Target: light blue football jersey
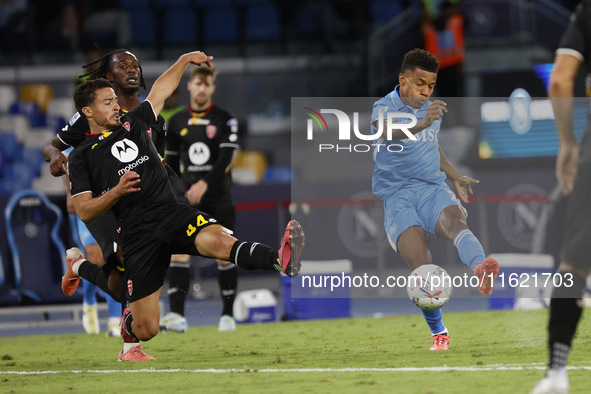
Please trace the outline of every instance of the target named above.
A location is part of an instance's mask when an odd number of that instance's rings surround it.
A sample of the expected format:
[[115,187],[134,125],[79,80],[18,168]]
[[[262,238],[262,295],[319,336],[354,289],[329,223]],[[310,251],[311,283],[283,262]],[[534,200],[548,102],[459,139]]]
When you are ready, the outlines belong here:
[[[374,169],[372,180],[372,189],[374,194],[383,200],[401,188],[424,183],[439,184],[445,182],[446,176],[440,168],[440,159],[438,137],[441,123],[441,119],[436,121],[429,127],[416,134],[417,141],[409,138],[387,141],[385,127],[381,136],[376,142],[373,153]],[[428,100],[421,109],[416,110],[405,105],[400,98],[398,85],[393,91],[383,98],[374,103],[371,121],[372,133],[376,134],[377,130],[373,123],[379,119],[380,111],[385,120],[387,112],[402,112],[415,115],[419,119],[424,118],[426,110],[432,102]],[[397,144],[402,147],[393,148],[389,152],[387,145]]]

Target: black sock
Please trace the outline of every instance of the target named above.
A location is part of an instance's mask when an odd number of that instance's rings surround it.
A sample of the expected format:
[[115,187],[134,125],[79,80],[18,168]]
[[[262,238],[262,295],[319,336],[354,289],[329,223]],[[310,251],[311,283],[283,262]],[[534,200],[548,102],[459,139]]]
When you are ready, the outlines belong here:
[[247,270],[255,270],[257,269],[282,271],[278,263],[278,252],[275,250],[265,245],[258,243],[236,241],[232,247],[230,255],[230,261],[236,265]]
[[79,265],[78,272],[81,277],[96,285],[97,286],[116,300],[121,299],[117,296],[113,295],[109,289],[108,284],[108,276],[105,271],[102,267],[85,260]]
[[132,316],[131,312],[128,312],[125,316],[124,321],[125,325],[125,329],[129,335],[137,339],[137,337],[133,334],[132,329],[133,316]]
[[189,264],[182,264],[171,262],[168,272],[169,280],[169,286],[168,295],[170,306],[170,311],[184,316],[184,310],[186,295],[188,291],[190,283],[189,274]]
[[227,266],[222,266],[218,265],[218,282],[223,305],[222,315],[226,315],[233,316],[233,306],[236,295],[237,283],[237,269],[235,265]]
[[586,279],[579,275],[569,272],[559,272],[563,279],[568,275],[572,274],[572,283],[568,283],[563,280],[563,285],[559,287],[554,288],[550,304],[549,334],[550,368],[560,368],[565,367],[573,338],[579,321],[582,314],[582,295]]

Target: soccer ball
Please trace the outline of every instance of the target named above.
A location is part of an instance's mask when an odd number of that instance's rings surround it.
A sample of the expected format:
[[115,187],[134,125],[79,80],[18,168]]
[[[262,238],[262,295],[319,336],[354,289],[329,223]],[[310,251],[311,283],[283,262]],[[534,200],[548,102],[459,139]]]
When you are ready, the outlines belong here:
[[413,270],[408,279],[407,288],[407,293],[412,302],[421,309],[428,310],[434,310],[440,308],[447,303],[451,296],[453,288],[451,278],[443,268],[433,264],[427,264],[419,267]]

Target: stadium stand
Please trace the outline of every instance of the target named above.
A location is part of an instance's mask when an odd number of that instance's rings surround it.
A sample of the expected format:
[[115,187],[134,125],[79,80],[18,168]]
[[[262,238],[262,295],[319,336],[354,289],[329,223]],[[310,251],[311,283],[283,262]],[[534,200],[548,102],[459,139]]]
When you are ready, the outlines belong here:
[[261,183],[264,177],[265,172],[267,168],[267,160],[263,152],[257,151],[241,151],[236,158],[236,161],[232,170],[232,175],[233,181],[239,184],[254,184]]
[[217,5],[215,6],[208,7],[205,12],[204,21],[204,32],[205,44],[219,44],[236,42],[238,39],[238,15],[236,9],[231,5]]
[[16,101],[16,91],[13,86],[5,85],[0,85],[0,115],[7,114],[12,103]]
[[[5,218],[6,233],[11,256],[15,290],[21,295],[23,303],[30,304],[73,302],[81,297],[67,297],[62,294],[60,286],[62,276],[66,269],[65,247],[60,234],[62,219],[62,212],[42,193],[36,190],[23,190],[13,194],[7,204],[5,211]],[[44,265],[38,262],[44,260]]]
[[20,100],[26,102],[33,102],[37,104],[42,113],[46,114],[48,104],[54,97],[54,93],[52,88],[49,84],[41,83],[36,83],[32,84],[27,84],[21,87],[20,92]]

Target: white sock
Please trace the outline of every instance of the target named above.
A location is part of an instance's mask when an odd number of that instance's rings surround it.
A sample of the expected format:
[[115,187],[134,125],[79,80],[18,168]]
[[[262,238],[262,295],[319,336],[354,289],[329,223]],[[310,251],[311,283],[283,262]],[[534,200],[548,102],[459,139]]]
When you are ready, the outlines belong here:
[[79,275],[79,268],[81,264],[88,260],[82,259],[75,261],[72,265],[72,271],[77,275]]
[[446,327],[444,327],[444,330],[440,332],[436,333],[432,333],[433,336],[444,334],[448,334],[448,331]]
[[139,342],[127,343],[125,342],[124,344],[123,353],[127,353],[128,352],[134,348],[140,345],[140,343]]

